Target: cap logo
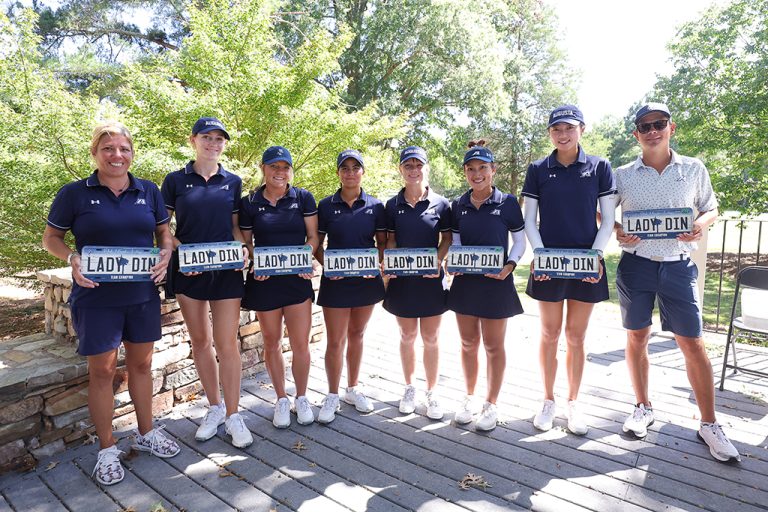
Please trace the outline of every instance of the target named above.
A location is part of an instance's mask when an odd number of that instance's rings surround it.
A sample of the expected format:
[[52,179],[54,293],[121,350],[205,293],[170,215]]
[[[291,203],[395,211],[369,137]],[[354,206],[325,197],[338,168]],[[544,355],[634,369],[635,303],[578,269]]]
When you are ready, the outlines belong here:
[[205,121],[205,125],[208,126],[223,126],[220,122],[212,121]]
[[571,110],[560,110],[562,111],[558,111],[553,114],[553,117],[559,117],[567,115],[574,115],[574,112]]

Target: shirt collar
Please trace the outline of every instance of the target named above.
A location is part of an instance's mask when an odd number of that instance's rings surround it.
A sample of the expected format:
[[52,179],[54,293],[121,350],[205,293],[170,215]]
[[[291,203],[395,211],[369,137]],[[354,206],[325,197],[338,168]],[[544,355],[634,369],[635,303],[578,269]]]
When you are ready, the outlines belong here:
[[[195,172],[193,166],[195,161],[191,159],[185,166],[184,170],[184,174],[194,174]],[[230,174],[223,167],[219,162],[217,172],[214,174],[219,174],[225,178]]]
[[[680,155],[670,148],[671,159],[667,167],[675,165],[682,165],[682,160]],[[633,169],[652,168],[643,163],[642,152],[636,159],[633,164]]]
[[[126,190],[137,190],[144,193],[144,187],[141,182],[137,179],[128,171],[129,184]],[[101,187],[103,186],[100,182],[98,175],[98,170],[94,170],[92,174],[86,179],[86,187]]]
[[[341,188],[339,188],[333,195],[331,199],[331,203],[345,203],[341,196]],[[359,197],[354,202],[360,201],[367,202],[369,196],[361,187],[361,191]]]
[[[503,200],[503,193],[494,186],[493,185],[491,196],[482,204],[488,204],[492,203],[501,204]],[[463,206],[467,206],[472,204],[470,198],[472,191],[471,189],[464,194],[459,198],[458,203]]]
[[[556,158],[557,150],[554,150],[547,158],[547,167],[550,168],[557,167],[561,167],[565,168]],[[586,154],[580,144],[578,147],[578,154],[575,163],[585,164],[587,162],[587,158]]]
[[[405,198],[405,188],[403,187],[398,193],[396,197],[396,205],[408,204]],[[419,200],[418,202],[427,201],[430,203],[434,202],[435,198],[437,194],[433,192],[431,188],[427,186],[427,193],[425,198]]]
[[[257,189],[250,195],[249,199],[251,203],[261,203],[270,204],[268,200],[263,195],[266,185],[262,185]],[[288,184],[288,190],[286,194],[278,200],[278,202],[286,198],[295,199],[297,196],[296,188]]]

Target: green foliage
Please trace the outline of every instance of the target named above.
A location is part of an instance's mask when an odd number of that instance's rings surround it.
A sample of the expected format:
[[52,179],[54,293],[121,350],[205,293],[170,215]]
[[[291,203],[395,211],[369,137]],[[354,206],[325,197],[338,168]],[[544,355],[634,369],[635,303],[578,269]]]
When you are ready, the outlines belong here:
[[727,6],[710,8],[700,19],[683,26],[677,37],[669,46],[676,72],[670,76],[661,78],[656,85],[654,97],[667,100],[678,126],[675,137],[681,152],[702,158],[709,169],[722,209],[736,209],[750,213],[768,212],[768,146],[765,140],[765,128],[768,124],[768,89],[765,72],[768,67],[768,0],[735,0]]
[[625,118],[606,117],[597,123],[586,132],[582,140],[582,145],[587,153],[604,157],[608,159],[614,168],[624,165],[634,160],[640,153],[640,148],[632,133],[634,126],[634,113],[640,105],[632,108]]

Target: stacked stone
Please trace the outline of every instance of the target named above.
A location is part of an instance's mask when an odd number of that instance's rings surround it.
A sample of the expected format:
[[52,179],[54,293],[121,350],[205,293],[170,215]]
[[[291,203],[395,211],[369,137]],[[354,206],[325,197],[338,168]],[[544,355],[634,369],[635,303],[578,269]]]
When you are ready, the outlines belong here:
[[[42,458],[62,451],[69,446],[92,442],[94,429],[87,409],[88,383],[86,359],[76,354],[76,339],[65,300],[71,287],[70,269],[58,269],[37,274],[46,286],[46,332],[0,343],[0,466],[0,474],[10,470],[32,467]],[[152,364],[153,392],[152,410],[155,417],[167,412],[176,404],[198,398],[202,388],[193,363],[189,338],[179,307],[175,300],[163,299],[161,308],[162,338],[155,344]],[[263,340],[255,312],[241,311],[239,336],[244,378],[264,370]],[[128,392],[128,376],[124,366],[124,355],[121,348],[113,388],[115,392],[115,429],[123,429],[135,423],[134,408]],[[324,333],[321,308],[313,305],[311,342],[318,342]],[[283,339],[283,349],[290,360],[290,346],[287,337]],[[55,326],[61,320],[64,324],[63,328]],[[313,283],[317,289],[319,279]]]

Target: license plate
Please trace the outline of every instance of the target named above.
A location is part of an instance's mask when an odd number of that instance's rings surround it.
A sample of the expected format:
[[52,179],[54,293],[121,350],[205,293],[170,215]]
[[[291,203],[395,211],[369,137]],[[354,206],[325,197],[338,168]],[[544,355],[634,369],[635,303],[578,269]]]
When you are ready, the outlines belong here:
[[85,246],[82,251],[81,258],[81,272],[88,279],[98,282],[113,282],[146,281],[151,280],[151,268],[158,262],[160,249],[154,248],[120,247],[104,246]]
[[254,268],[254,275],[260,276],[283,275],[309,273],[313,273],[312,264],[312,246],[306,245],[304,246],[283,246],[255,247],[253,256]]
[[324,267],[323,272],[326,277],[349,277],[372,276],[379,275],[380,273],[378,250],[374,248],[370,249],[354,249],[332,250],[325,251],[324,256]]
[[689,208],[671,208],[663,209],[640,210],[623,212],[622,221],[622,226],[625,233],[631,235],[635,235],[642,239],[665,239],[674,238],[680,234],[691,232],[693,225],[693,210]]
[[437,248],[397,248],[395,249],[385,249],[384,254],[384,272],[387,275],[402,276],[410,276],[433,275],[439,273],[437,252]]
[[498,274],[502,269],[506,261],[506,256],[502,247],[494,246],[467,246],[451,245],[448,252],[447,259],[447,268],[449,272],[456,272],[468,274]]
[[600,263],[597,251],[589,249],[554,249],[540,248],[534,250],[534,277],[545,275],[553,278],[572,279],[597,278],[599,275]]
[[228,242],[205,243],[191,244],[183,244],[178,247],[179,263],[179,270],[182,272],[204,272],[218,270],[237,269],[241,269],[243,265],[242,244],[237,241],[230,241]]

